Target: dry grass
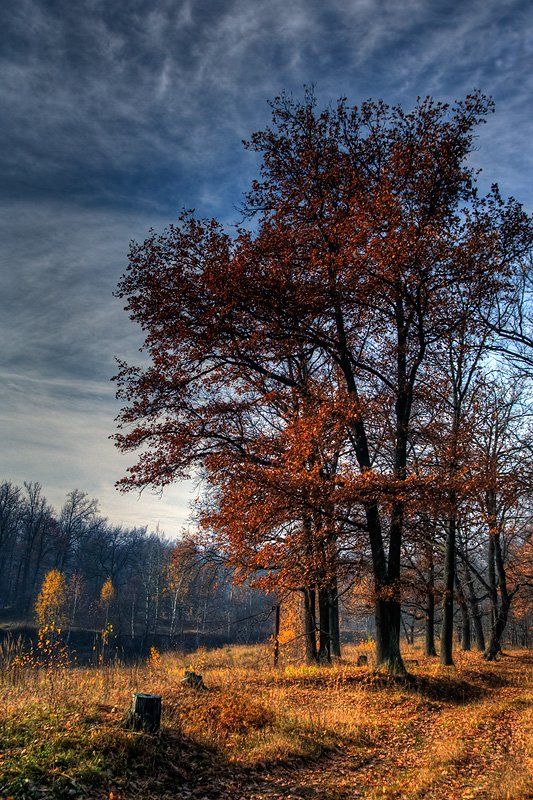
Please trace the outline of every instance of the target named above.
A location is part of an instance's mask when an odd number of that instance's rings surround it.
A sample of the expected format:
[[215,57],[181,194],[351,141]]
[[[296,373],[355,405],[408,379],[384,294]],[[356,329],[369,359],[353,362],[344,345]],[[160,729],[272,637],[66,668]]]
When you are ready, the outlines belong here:
[[[16,659],[16,652],[9,653],[0,670],[2,701],[0,708],[0,797],[32,798],[51,797],[162,797],[282,797],[289,787],[293,797],[322,798],[468,799],[521,800],[527,797],[531,764],[531,662],[526,651],[515,651],[495,664],[485,664],[477,654],[458,654],[455,668],[443,668],[414,649],[405,655],[418,659],[407,682],[354,666],[360,648],[347,647],[342,661],[331,667],[300,667],[291,663],[274,671],[267,647],[231,647],[184,656],[176,654],[155,655],[149,663],[132,667],[114,665],[95,668],[35,668]],[[134,691],[157,692],[163,696],[163,729],[160,736],[139,735],[124,729],[124,717]],[[185,667],[202,673],[209,692],[197,692],[181,686]],[[235,795],[235,787],[246,785],[247,793]]]

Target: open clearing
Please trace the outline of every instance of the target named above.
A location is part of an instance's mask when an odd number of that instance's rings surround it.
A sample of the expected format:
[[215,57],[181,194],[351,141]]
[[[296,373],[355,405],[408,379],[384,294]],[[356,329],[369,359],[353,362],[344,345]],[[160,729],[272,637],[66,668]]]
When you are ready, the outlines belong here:
[[[271,653],[265,646],[231,647],[185,656],[156,654],[148,664],[136,667],[58,668],[36,671],[30,667],[11,665],[3,673],[0,739],[0,797],[22,798],[200,798],[345,800],[349,798],[455,800],[521,800],[532,796],[532,655],[524,650],[510,651],[496,663],[485,663],[478,653],[456,653],[456,667],[444,668],[412,649],[406,652],[410,677],[405,680],[394,679],[354,665],[361,647],[347,646],[343,660],[333,667],[270,666]],[[160,735],[137,734],[124,729],[124,717],[135,689],[163,694],[163,727]],[[209,692],[196,692],[179,684],[187,665],[202,673]]]

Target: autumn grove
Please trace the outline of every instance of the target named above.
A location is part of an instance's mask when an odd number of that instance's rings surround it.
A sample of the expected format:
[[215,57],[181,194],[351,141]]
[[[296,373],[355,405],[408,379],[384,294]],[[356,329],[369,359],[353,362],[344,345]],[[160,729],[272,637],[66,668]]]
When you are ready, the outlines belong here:
[[129,266],[117,290],[133,320],[143,327],[149,365],[143,369],[123,363],[116,378],[123,403],[116,443],[124,452],[142,453],[121,482],[122,490],[161,486],[192,474],[201,475],[201,494],[195,512],[202,540],[220,552],[238,581],[252,581],[282,604],[299,599],[306,661],[327,662],[340,655],[339,606],[354,599],[373,612],[376,666],[402,673],[401,632],[423,622],[427,655],[435,655],[435,624],[438,616],[440,663],[453,663],[454,624],[461,629],[463,647],[477,646],[488,660],[497,657],[509,622],[526,618],[531,560],[531,461],[529,404],[532,349],[529,322],[531,221],[516,200],[502,198],[496,185],[482,196],[469,160],[477,128],[493,109],[490,99],[476,93],[450,107],[425,98],[410,113],[375,101],[351,108],[344,100],[321,112],[310,91],[301,104],[284,95],[272,102],[272,126],[254,134],[244,145],[259,155],[260,173],[242,202],[242,226],[229,234],[214,220],[201,220],[186,210],[176,224],[131,248]]
[[[200,482],[190,530],[174,547],[156,533],[113,527],[98,515],[97,504],[79,490],[70,493],[61,512],[53,512],[38,485],[1,485],[0,501],[1,603],[20,618],[32,613],[45,576],[50,569],[60,572],[74,623],[101,626],[101,590],[107,580],[113,585],[112,620],[123,632],[163,632],[174,638],[188,608],[188,625],[206,627],[202,604],[228,605],[229,618],[254,615],[262,637],[274,627],[273,605],[302,610],[296,632],[308,663],[340,656],[339,611],[374,638],[376,665],[402,673],[401,638],[423,633],[426,653],[452,664],[454,625],[463,648],[475,647],[494,660],[510,630],[515,642],[528,644],[531,592],[531,248],[532,222],[515,199],[504,200],[496,187],[480,195],[470,159],[478,127],[493,110],[491,99],[475,93],[451,107],[425,98],[410,112],[373,101],[353,108],[343,100],[321,112],[310,90],[301,103],[283,95],[272,102],[272,126],[253,134],[244,146],[258,154],[259,172],[239,210],[240,225],[228,231],[185,210],[176,224],[131,247],[129,266],[116,292],[145,334],[144,368],[122,363],[116,379],[122,406],[115,443],[133,462],[119,489],[160,488],[191,475]],[[210,612],[217,632],[223,629],[227,615]]]
[[[421,98],[408,110],[372,100],[355,107],[343,99],[322,109],[310,89],[300,101],[283,94],[271,102],[271,123],[243,143],[257,161],[257,175],[228,226],[185,209],[174,223],[130,247],[129,262],[115,293],[145,340],[138,364],[120,362],[114,378],[121,404],[114,440],[131,464],[116,488],[123,492],[153,491],[190,478],[196,485],[189,526],[176,541],[154,530],[117,528],[100,516],[96,502],[77,489],[69,494],[62,510],[52,510],[38,485],[0,485],[0,603],[4,620],[35,629],[32,648],[46,658],[75,659],[92,667],[148,656],[153,675],[160,675],[162,653],[230,643],[257,644],[268,668],[331,676],[347,662],[403,692],[420,661],[441,671],[444,698],[455,668],[493,669],[515,650],[530,648],[533,607],[532,411],[533,341],[531,252],[533,225],[517,199],[503,197],[496,184],[484,193],[472,162],[479,128],[494,111],[492,100],[476,92],[451,104]],[[257,727],[273,725],[267,703],[263,717],[250,700],[247,713],[258,715]],[[221,713],[212,695],[211,720]]]

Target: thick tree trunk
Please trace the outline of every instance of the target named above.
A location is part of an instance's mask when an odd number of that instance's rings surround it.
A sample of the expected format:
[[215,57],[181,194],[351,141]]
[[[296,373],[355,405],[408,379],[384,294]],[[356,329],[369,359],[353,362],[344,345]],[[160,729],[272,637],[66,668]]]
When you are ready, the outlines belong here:
[[377,665],[384,668],[393,673],[404,674],[405,670],[400,649],[401,625],[400,572],[404,509],[402,503],[396,503],[393,507],[391,517],[389,549],[386,579],[379,588],[378,599],[376,606],[376,637]]
[[376,656],[377,666],[393,673],[404,674],[405,670],[400,650],[401,609],[400,603],[394,600],[385,600],[377,598],[375,605],[376,649]]
[[[388,565],[385,553],[378,503],[372,502],[365,504],[365,516],[372,558],[375,596],[376,658],[376,666],[395,673],[405,674],[405,669],[400,652],[401,608],[399,592],[400,557],[403,528],[403,517],[401,513],[397,515],[395,523],[391,528],[391,533]],[[356,457],[362,472],[372,468],[365,428],[362,419],[356,419],[353,424]],[[348,384],[349,392],[357,396],[353,375]],[[352,368],[347,369],[347,376]]]
[[487,660],[494,660],[501,651],[501,645],[503,634],[507,624],[512,596],[508,591],[499,530],[490,535],[493,543],[494,560],[498,578],[498,583],[500,595],[500,603],[496,618],[492,626],[489,644],[487,649],[484,655]]
[[499,609],[498,616],[495,623],[492,627],[490,637],[489,644],[484,654],[485,659],[490,661],[495,660],[497,656],[501,651],[501,640],[507,624],[510,602],[502,602]]
[[388,579],[385,554],[377,504],[369,504],[365,509],[372,554],[372,561],[374,576],[375,603],[374,607],[376,639],[376,666],[391,672],[403,674],[405,670],[400,650],[401,614],[400,602],[395,598]]
[[471,604],[473,625],[474,629],[474,633],[477,651],[478,650],[482,653],[485,649],[485,640],[482,620],[477,603],[476,601],[475,608]]
[[304,627],[305,645],[306,663],[311,664],[317,662],[316,633],[315,600],[315,590],[307,586],[303,591],[304,597]]
[[444,589],[442,605],[442,620],[440,644],[440,663],[444,665],[453,665],[453,628],[454,606],[455,562],[456,530],[456,519],[455,514],[452,514],[448,522],[448,527],[446,541],[444,572]]
[[[401,605],[399,595],[399,582],[400,554],[402,534],[402,516],[400,515],[394,528],[391,532],[391,540],[389,552],[389,566],[386,559],[378,505],[373,502],[365,504],[365,515],[372,557],[375,596],[376,658],[376,666],[394,673],[405,674],[405,669],[400,652],[401,614]],[[356,442],[356,456],[362,471],[371,467],[371,463],[364,424],[359,420],[354,422],[354,430]]]

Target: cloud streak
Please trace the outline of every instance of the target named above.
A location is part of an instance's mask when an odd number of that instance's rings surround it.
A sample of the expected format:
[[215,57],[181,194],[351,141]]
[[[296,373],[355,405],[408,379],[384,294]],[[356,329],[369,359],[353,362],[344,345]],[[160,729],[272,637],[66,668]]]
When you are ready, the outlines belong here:
[[107,510],[115,519],[156,520],[159,507],[168,523],[184,516],[186,490],[142,511],[109,488],[125,465],[107,440],[117,408],[109,384],[115,354],[135,361],[140,338],[111,294],[124,267],[129,239],[143,237],[150,226],[163,227],[182,205],[235,221],[234,209],[256,167],[256,156],[242,150],[241,139],[268,121],[267,99],[285,89],[301,95],[303,84],[315,83],[320,101],[327,102],[344,94],[355,103],[372,96],[411,106],[417,95],[433,94],[449,101],[477,87],[496,97],[497,113],[481,131],[473,163],[484,168],[483,186],[499,179],[503,190],[532,205],[527,176],[531,166],[531,37],[532,5],[521,0],[478,0],[460,5],[452,0],[265,0],[262,4],[243,0],[130,0],[124,4],[101,0],[8,0],[0,9],[0,176],[0,255],[2,266],[0,380],[2,384],[2,473],[19,479],[39,477],[55,496],[70,488],[73,480],[106,498]]

